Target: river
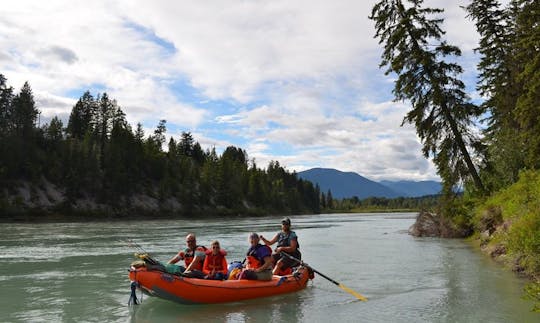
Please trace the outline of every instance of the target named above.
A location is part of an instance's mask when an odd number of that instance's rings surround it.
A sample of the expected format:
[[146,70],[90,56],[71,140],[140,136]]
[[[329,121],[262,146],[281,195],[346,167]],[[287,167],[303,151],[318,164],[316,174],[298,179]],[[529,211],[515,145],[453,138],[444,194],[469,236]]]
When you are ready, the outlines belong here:
[[207,244],[217,238],[228,252],[228,261],[241,260],[248,246],[247,237],[252,230],[271,238],[280,228],[280,217],[219,219],[215,220],[169,220],[134,222],[51,223],[43,224],[3,224],[0,230],[0,300],[0,322],[224,322],[491,322],[540,322],[540,315],[530,312],[533,303],[521,299],[524,281],[480,253],[465,241],[430,238],[415,238],[405,233],[416,215],[409,213],[393,214],[349,214],[292,216],[292,228],[298,235],[304,260],[317,270],[368,298],[368,302],[362,302],[318,275],[299,293],[229,304],[187,306],[145,296],[141,305],[127,307],[130,291],[127,270],[133,259],[133,250],[124,243],[131,238],[158,259],[166,262],[184,244],[186,233],[195,232],[199,243]]

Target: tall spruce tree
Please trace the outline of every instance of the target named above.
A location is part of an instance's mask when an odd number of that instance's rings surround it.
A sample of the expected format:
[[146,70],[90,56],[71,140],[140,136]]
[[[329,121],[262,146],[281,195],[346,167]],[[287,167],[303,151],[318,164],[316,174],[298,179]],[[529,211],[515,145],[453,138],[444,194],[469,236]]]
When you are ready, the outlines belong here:
[[87,132],[93,132],[97,121],[97,103],[89,91],[86,91],[79,99],[72,109],[68,122],[66,131],[69,137],[82,140]]
[[396,73],[398,77],[393,91],[396,100],[409,100],[413,108],[405,116],[404,121],[415,125],[417,133],[423,144],[423,153],[426,158],[432,156],[441,177],[451,187],[461,180],[471,179],[479,192],[485,192],[484,186],[469,152],[470,147],[477,141],[468,129],[473,119],[482,111],[470,103],[465,91],[465,84],[457,77],[462,71],[462,67],[448,59],[461,55],[460,49],[441,40],[444,33],[440,26],[444,19],[429,17],[442,13],[442,9],[422,8],[423,0],[381,0],[373,7],[370,19],[375,21],[376,35],[379,39],[379,43],[384,44],[381,67],[387,67],[385,74]]
[[31,137],[36,127],[36,122],[39,112],[35,105],[34,97],[30,86],[28,82],[25,82],[19,94],[14,97],[10,117],[13,128],[17,136],[27,139]]
[[13,92],[13,88],[7,86],[7,80],[4,75],[0,74],[0,137],[3,137],[7,135],[10,129],[9,128],[12,110]]
[[540,168],[540,140],[539,136],[540,92],[540,53],[537,46],[540,41],[539,13],[540,2],[534,1],[514,0],[506,8],[502,8],[500,2],[493,0],[474,0],[466,9],[474,22],[481,37],[479,46],[477,50],[480,54],[478,90],[486,99],[482,105],[488,116],[488,127],[485,132],[485,141],[487,145],[487,167],[483,177],[487,179],[490,186],[495,190],[505,187],[517,181],[520,170],[524,168]]
[[516,60],[519,65],[519,69],[516,80],[518,84],[522,85],[520,93],[517,99],[515,111],[516,118],[520,128],[520,138],[523,143],[525,159],[525,166],[532,169],[540,169],[540,1],[536,0],[515,0],[514,2],[517,8],[516,23],[515,56]]

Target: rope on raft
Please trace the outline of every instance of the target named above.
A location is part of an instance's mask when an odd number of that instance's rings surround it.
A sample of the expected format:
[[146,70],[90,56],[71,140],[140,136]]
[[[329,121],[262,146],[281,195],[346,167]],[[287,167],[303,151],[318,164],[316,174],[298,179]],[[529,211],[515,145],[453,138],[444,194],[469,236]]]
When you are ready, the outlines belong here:
[[130,297],[128,301],[128,306],[135,305],[142,303],[143,295],[141,292],[140,302],[138,299],[136,295],[136,288],[140,286],[136,281],[132,281],[130,287],[131,285],[131,293]]

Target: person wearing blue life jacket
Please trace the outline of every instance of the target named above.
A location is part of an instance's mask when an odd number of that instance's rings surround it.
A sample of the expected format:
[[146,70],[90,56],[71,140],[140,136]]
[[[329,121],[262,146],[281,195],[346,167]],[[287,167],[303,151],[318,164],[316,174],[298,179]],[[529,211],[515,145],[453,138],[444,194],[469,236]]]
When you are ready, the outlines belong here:
[[287,217],[281,220],[281,231],[276,234],[271,240],[268,240],[261,235],[260,238],[267,246],[270,246],[277,242],[277,246],[272,256],[275,264],[273,271],[273,275],[284,275],[292,273],[291,267],[298,265],[298,262],[282,255],[282,252],[286,253],[297,259],[301,260],[301,255],[299,248],[298,238],[295,232],[291,230],[291,220]]
[[245,269],[240,274],[238,278],[239,279],[260,280],[267,281],[272,279],[272,251],[270,247],[259,243],[260,239],[258,233],[251,233],[249,236],[250,247],[246,255],[247,264]]

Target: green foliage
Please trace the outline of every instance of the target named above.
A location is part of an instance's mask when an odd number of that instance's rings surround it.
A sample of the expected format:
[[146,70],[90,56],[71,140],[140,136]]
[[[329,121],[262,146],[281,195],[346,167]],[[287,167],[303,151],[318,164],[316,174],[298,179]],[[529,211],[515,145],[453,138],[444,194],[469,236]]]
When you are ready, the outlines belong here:
[[504,220],[510,219],[514,219],[527,213],[534,208],[540,209],[540,200],[537,199],[540,197],[540,178],[538,173],[533,171],[524,171],[519,176],[520,180],[514,184],[494,194],[481,205],[480,209],[485,209],[497,207],[500,207],[502,211],[502,216]]
[[508,233],[508,243],[507,245],[509,253],[518,256],[520,265],[531,275],[540,274],[540,210],[538,210],[528,212],[515,220]]
[[[319,211],[319,191],[310,182],[302,181],[275,162],[271,162],[266,170],[257,168],[254,161],[249,165],[247,153],[243,149],[232,146],[226,148],[220,157],[214,149],[205,152],[189,132],[183,132],[178,142],[170,137],[167,151],[163,149],[166,139],[166,120],[160,120],[153,133],[146,138],[140,123],[133,132],[122,110],[115,101],[106,94],[93,96],[87,90],[72,108],[66,130],[57,116],[41,128],[36,128],[35,121],[39,112],[35,106],[30,86],[26,83],[20,93],[14,96],[4,76],[0,74],[0,114],[6,118],[0,119],[0,183],[3,187],[19,180],[31,180],[37,183],[43,178],[65,189],[66,203],[55,208],[59,212],[69,212],[77,201],[90,200],[108,207],[118,214],[130,212],[129,198],[137,194],[143,194],[159,200],[160,213],[168,213],[170,204],[180,206],[179,212],[184,215],[229,214],[306,213],[315,213]],[[1,198],[0,209],[13,215],[24,208],[24,202],[17,198],[11,205],[7,198]],[[95,217],[95,210],[79,210]]]
[[415,197],[402,197],[394,198],[372,197],[366,198],[361,200],[357,197],[340,199],[341,200],[333,200],[333,208],[328,208],[326,204],[322,203],[326,199],[321,199],[321,207],[327,211],[333,211],[346,212],[350,211],[354,212],[389,211],[410,211],[435,210],[440,200],[440,195],[429,195],[431,196]]
[[0,73],[0,137],[7,135],[10,129],[8,128],[11,126],[10,122],[12,111],[13,92],[13,88],[7,86],[7,79]]
[[422,1],[381,0],[374,5],[370,19],[375,21],[376,35],[384,45],[381,67],[387,67],[386,74],[397,73],[397,78],[393,92],[396,100],[409,100],[413,108],[405,116],[404,121],[415,125],[417,133],[423,144],[423,152],[426,157],[432,156],[439,173],[444,183],[451,187],[460,181],[472,179],[477,189],[481,192],[485,190],[469,152],[477,146],[477,140],[470,128],[473,121],[479,114],[481,110],[470,102],[465,92],[465,85],[458,77],[462,72],[461,66],[454,62],[454,58],[461,55],[460,49],[441,40],[444,33],[440,27],[443,20],[437,17],[431,18],[441,13],[442,9],[422,8]]
[[503,220],[512,224],[507,231],[502,230],[497,233],[502,244],[506,246],[508,251],[530,275],[536,276],[540,275],[540,172],[530,171],[523,171],[520,175],[520,180],[513,185],[495,194],[484,202],[478,209],[475,219],[480,227],[479,222],[482,218],[481,212],[495,208],[500,208]]
[[526,297],[526,298],[531,300],[535,302],[535,306],[533,307],[533,311],[536,312],[540,313],[540,282],[532,282],[525,287]]
[[477,50],[480,54],[478,90],[486,99],[482,105],[483,110],[487,112],[487,128],[484,132],[485,156],[485,164],[481,174],[491,192],[508,186],[517,181],[520,170],[524,168],[535,169],[540,168],[540,112],[540,54],[538,47],[540,36],[540,2],[530,0],[514,0],[504,9],[497,0],[474,0],[466,9],[476,25],[480,36],[480,45]]

